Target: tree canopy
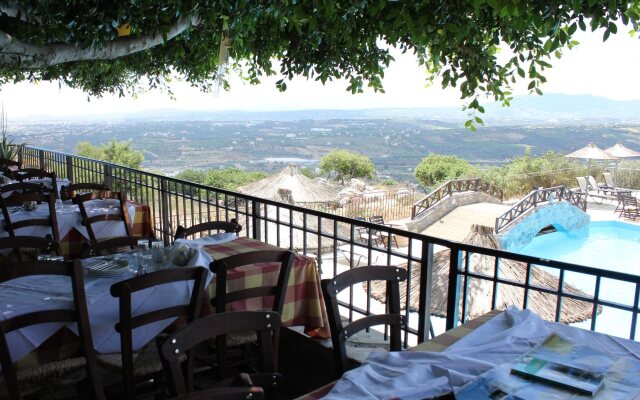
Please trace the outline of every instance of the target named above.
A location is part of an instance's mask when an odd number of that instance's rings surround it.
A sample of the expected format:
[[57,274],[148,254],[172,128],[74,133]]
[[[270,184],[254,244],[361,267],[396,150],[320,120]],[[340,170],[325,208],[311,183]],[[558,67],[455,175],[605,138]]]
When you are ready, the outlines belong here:
[[358,178],[372,178],[375,171],[374,163],[368,157],[341,149],[337,149],[328,153],[320,159],[320,168],[323,173],[335,173],[337,180],[344,184],[345,179]]
[[449,180],[456,180],[468,176],[474,169],[467,161],[458,157],[443,155],[432,153],[422,159],[417,166],[415,170],[415,176],[419,183],[426,187],[431,187]]
[[189,169],[182,171],[176,176],[177,178],[205,185],[234,191],[240,186],[246,185],[264,178],[268,176],[265,172],[253,172],[241,170],[237,168],[227,168],[225,169],[195,170]]
[[[0,2],[0,83],[20,81],[56,80],[94,95],[110,92],[124,94],[137,91],[143,84],[151,87],[164,86],[176,75],[207,91],[219,76],[227,51],[233,66],[242,67],[250,81],[256,83],[262,76],[274,74],[274,60],[278,60],[279,72],[285,77],[276,84],[283,90],[295,75],[322,81],[347,78],[349,91],[361,92],[366,85],[381,91],[384,70],[393,60],[388,48],[393,47],[415,54],[430,79],[438,77],[443,87],[457,87],[472,110],[483,111],[478,98],[484,93],[508,104],[511,95],[509,86],[518,79],[528,79],[530,90],[538,92],[551,58],[573,44],[572,35],[578,30],[601,30],[604,41],[623,24],[636,29],[640,18],[640,1],[596,0],[519,1],[513,0],[461,0],[363,1],[341,0],[230,1],[190,0],[87,2],[75,0],[15,0]],[[499,47],[511,49],[506,57],[498,57]]]
[[112,140],[107,143],[97,147],[88,142],[80,142],[76,147],[76,155],[104,161],[132,168],[139,168],[144,160],[143,152],[132,149],[130,142],[119,142]]

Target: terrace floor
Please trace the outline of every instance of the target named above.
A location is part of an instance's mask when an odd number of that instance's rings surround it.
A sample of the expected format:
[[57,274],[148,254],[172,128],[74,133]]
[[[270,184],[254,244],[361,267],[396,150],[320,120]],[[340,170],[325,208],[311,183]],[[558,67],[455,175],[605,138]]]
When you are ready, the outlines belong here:
[[460,242],[469,234],[471,225],[476,224],[484,225],[492,227],[495,225],[496,218],[511,208],[511,205],[487,203],[477,203],[469,205],[458,207],[446,215],[437,222],[421,232],[426,235]]

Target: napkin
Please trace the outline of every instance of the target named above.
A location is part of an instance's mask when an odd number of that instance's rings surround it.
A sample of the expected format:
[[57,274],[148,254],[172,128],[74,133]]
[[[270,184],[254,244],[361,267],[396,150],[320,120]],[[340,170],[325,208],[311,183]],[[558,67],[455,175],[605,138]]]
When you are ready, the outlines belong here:
[[193,257],[199,251],[195,248],[192,248],[185,244],[181,243],[175,243],[171,251],[168,256],[168,260],[173,264],[177,266],[186,266]]

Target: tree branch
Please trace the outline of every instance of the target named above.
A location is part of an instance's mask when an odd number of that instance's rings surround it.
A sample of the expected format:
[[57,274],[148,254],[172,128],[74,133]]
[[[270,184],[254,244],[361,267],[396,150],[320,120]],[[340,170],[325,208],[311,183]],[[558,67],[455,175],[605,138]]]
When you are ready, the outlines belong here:
[[165,39],[169,41],[191,27],[198,25],[201,21],[198,15],[194,14],[177,21],[164,35],[160,33],[136,37],[129,37],[109,42],[103,47],[78,48],[77,46],[66,44],[54,44],[46,46],[35,46],[21,41],[4,32],[0,32],[0,64],[19,64],[25,68],[41,68],[70,62],[92,60],[107,60],[114,59],[149,49],[163,43]]

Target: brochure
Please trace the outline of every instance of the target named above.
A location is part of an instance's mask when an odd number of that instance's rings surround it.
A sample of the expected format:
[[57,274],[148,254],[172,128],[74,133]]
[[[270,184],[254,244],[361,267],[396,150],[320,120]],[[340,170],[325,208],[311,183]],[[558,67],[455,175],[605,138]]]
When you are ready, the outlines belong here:
[[587,346],[576,344],[556,334],[552,334],[540,344],[514,362],[503,364],[486,372],[454,393],[457,400],[487,399],[494,400],[533,400],[546,399],[553,400],[576,399],[602,399],[625,398],[632,399],[640,395],[640,381],[637,377],[640,372],[640,360],[630,357],[617,358]]

